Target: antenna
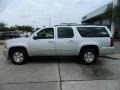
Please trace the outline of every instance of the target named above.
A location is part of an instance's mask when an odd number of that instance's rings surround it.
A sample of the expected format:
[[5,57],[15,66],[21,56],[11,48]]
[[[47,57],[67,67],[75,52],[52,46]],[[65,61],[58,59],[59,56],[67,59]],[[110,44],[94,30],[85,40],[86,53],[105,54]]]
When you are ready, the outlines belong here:
[[49,26],[51,26],[51,18],[49,18]]

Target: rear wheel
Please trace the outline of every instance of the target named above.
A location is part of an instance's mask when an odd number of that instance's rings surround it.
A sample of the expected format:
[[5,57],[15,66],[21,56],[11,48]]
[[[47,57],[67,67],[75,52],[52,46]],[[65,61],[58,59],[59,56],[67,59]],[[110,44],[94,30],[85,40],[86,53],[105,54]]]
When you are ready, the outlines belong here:
[[28,58],[28,56],[25,50],[20,49],[16,49],[12,51],[10,55],[10,58],[13,64],[21,65],[27,62]]
[[96,62],[94,61],[96,61],[98,56],[95,50],[91,49],[86,49],[82,51],[80,55],[80,57],[81,61],[85,64],[92,64]]

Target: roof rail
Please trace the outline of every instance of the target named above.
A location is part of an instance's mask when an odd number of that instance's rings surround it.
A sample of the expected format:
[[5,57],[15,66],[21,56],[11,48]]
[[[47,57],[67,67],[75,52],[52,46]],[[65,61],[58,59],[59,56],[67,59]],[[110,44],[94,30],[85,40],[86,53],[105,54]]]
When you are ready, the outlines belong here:
[[85,24],[83,24],[71,23],[62,23],[59,25],[54,25],[57,26],[80,26]]

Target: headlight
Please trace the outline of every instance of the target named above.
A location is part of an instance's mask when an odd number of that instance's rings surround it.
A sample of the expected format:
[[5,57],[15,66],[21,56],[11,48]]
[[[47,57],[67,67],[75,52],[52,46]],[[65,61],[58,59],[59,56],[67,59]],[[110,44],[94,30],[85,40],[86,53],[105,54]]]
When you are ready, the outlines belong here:
[[7,43],[4,43],[4,47],[6,50],[7,46]]

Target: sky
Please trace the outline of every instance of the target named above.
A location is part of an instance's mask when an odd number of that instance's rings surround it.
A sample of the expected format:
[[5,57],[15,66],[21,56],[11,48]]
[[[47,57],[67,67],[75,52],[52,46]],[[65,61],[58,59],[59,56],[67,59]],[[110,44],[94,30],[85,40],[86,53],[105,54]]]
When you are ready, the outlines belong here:
[[57,25],[61,23],[79,23],[81,22],[81,18],[88,13],[111,1],[112,0],[0,0],[0,22],[2,22],[6,23],[6,24],[11,26],[12,25],[30,25],[39,27],[40,26],[45,26],[49,25],[49,20],[51,20],[51,24],[53,25]]

